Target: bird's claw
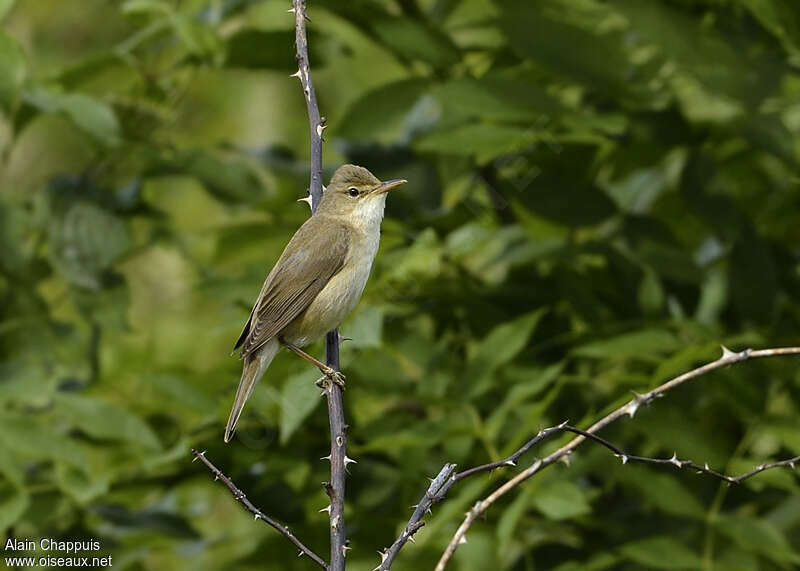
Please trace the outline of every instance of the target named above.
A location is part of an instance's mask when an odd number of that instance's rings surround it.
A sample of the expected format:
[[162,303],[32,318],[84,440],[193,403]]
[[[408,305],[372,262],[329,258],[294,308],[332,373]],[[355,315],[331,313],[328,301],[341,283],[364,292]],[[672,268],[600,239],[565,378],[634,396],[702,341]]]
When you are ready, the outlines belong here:
[[316,385],[321,388],[327,390],[333,382],[338,385],[343,389],[345,388],[345,377],[341,372],[329,367],[322,371],[324,376],[316,381]]

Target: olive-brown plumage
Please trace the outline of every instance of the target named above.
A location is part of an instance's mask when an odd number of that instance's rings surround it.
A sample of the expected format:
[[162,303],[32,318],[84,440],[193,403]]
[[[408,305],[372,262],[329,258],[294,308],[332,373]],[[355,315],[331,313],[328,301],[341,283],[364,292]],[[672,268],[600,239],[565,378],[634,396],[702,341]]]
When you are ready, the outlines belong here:
[[234,350],[241,349],[240,356],[244,362],[242,374],[225,432],[225,442],[230,440],[245,403],[260,378],[282,345],[300,348],[312,342],[337,326],[356,306],[361,296],[379,245],[380,231],[387,191],[407,181],[398,179],[382,182],[365,168],[353,165],[343,165],[334,173],[315,214],[298,229],[267,276]]

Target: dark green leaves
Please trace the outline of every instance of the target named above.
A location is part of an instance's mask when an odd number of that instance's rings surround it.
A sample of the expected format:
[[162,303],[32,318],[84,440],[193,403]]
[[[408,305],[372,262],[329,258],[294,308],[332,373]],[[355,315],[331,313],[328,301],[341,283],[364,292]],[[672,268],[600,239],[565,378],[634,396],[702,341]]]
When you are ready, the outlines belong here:
[[435,67],[442,68],[454,65],[459,60],[459,53],[457,48],[449,37],[445,34],[441,30],[417,20],[403,17],[385,17],[373,23],[373,29],[383,43],[406,57],[418,59]]
[[390,134],[395,135],[402,126],[405,119],[414,105],[430,85],[430,81],[423,78],[410,78],[382,86],[363,95],[357,100],[351,104],[337,129],[337,134],[342,137],[369,140],[379,139],[383,135]]
[[122,220],[105,210],[89,202],[76,202],[64,212],[58,212],[64,218],[53,220],[49,230],[53,247],[51,258],[54,265],[75,285],[91,289],[98,289],[102,286],[104,274],[121,254],[127,250],[129,244],[127,230]]
[[90,96],[78,93],[65,93],[58,89],[41,86],[36,86],[25,94],[25,101],[29,104],[43,112],[56,113],[63,113],[78,127],[85,131],[102,143],[110,145],[118,142],[120,135],[120,128],[118,120],[112,108],[108,105]]
[[[609,93],[628,94],[639,78],[637,69],[627,52],[620,32],[602,32],[590,31],[591,26],[580,25],[574,20],[583,15],[568,2],[554,2],[532,3],[522,0],[515,0],[502,3],[500,22],[512,48],[516,53],[541,65],[556,74],[593,88],[602,89]],[[602,20],[610,17],[610,10],[596,5],[591,16]],[[570,21],[570,14],[577,17]]]
[[[233,68],[260,69],[278,70],[284,72],[293,73],[297,71],[297,65],[295,59],[294,30],[269,31],[250,28],[245,28],[235,33],[226,40],[227,48],[226,65]],[[323,53],[320,48],[320,38],[314,31],[308,31],[309,57],[315,69],[324,64]]]

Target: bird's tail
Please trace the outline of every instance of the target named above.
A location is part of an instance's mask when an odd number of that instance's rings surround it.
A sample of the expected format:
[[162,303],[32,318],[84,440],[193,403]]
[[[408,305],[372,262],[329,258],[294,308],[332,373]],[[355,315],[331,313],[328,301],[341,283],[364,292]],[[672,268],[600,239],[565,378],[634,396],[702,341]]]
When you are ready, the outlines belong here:
[[274,338],[267,342],[252,355],[245,357],[242,374],[233,405],[227,424],[224,437],[226,443],[231,440],[237,423],[247,400],[251,395],[256,384],[264,373],[279,350],[281,344]]

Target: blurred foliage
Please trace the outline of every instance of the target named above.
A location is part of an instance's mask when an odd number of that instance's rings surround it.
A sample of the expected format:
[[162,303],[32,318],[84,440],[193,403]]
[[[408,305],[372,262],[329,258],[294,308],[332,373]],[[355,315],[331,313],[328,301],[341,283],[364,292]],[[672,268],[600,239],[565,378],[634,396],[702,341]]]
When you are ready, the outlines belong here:
[[[720,342],[736,349],[800,343],[800,4],[793,0],[320,0],[311,2],[311,58],[322,111],[327,116],[326,173],[347,160],[368,166],[380,178],[403,176],[411,182],[389,199],[381,249],[361,306],[344,325],[343,362],[352,457],[348,504],[351,569],[372,569],[431,477],[448,460],[463,467],[501,458],[541,427],[564,421],[583,425],[640,391],[719,355]],[[288,354],[278,357],[249,404],[235,443],[223,447],[222,432],[241,366],[229,353],[265,273],[308,212],[301,202],[307,179],[307,126],[303,100],[292,72],[292,23],[287,0],[0,1],[0,525],[5,537],[99,538],[120,569],[308,569],[283,538],[251,519],[188,455],[191,446],[205,449],[265,511],[287,523],[319,553],[327,553],[325,499],[327,419],[309,366]],[[573,456],[570,469],[557,466],[526,484],[472,529],[453,566],[464,569],[790,569],[800,565],[800,495],[796,472],[771,470],[734,489],[695,474],[621,464],[604,450],[586,445]],[[800,454],[800,375],[795,359],[750,362],[696,381],[603,433],[637,454],[688,457],[734,473],[768,460]],[[509,476],[499,472],[457,486],[397,562],[397,570],[430,568],[470,504]]]

